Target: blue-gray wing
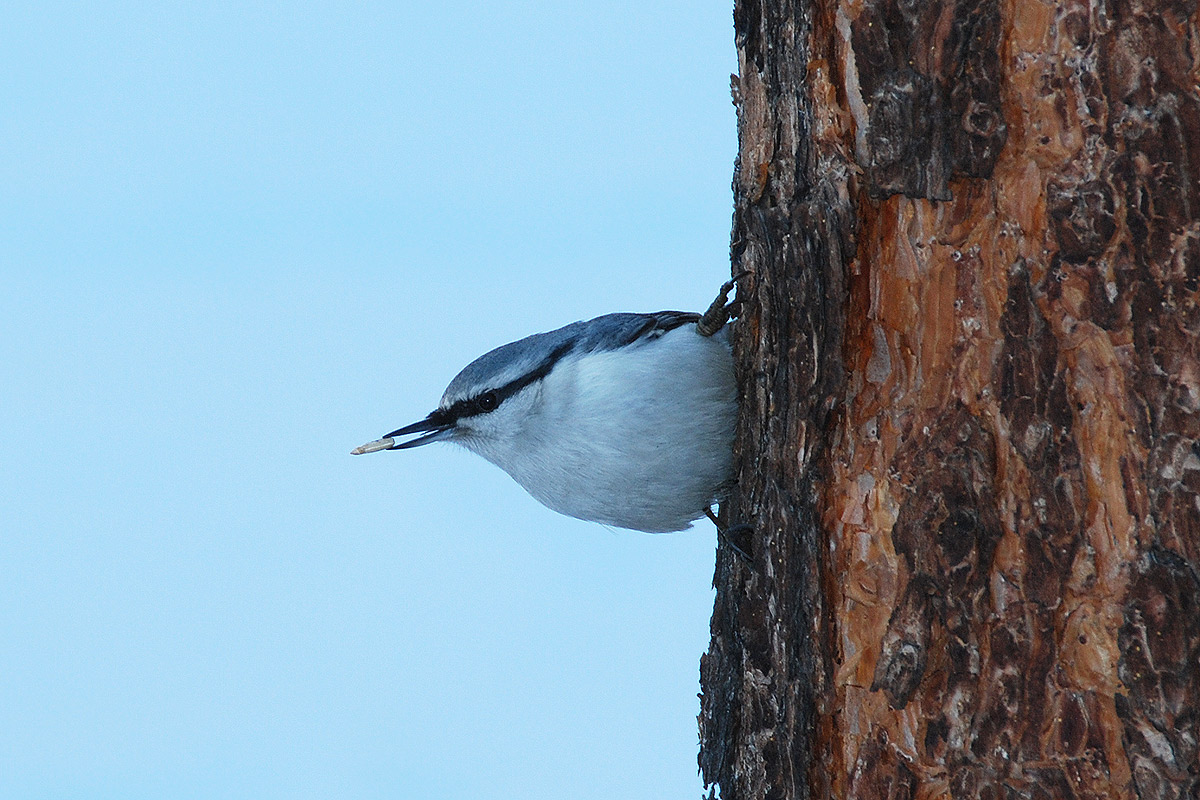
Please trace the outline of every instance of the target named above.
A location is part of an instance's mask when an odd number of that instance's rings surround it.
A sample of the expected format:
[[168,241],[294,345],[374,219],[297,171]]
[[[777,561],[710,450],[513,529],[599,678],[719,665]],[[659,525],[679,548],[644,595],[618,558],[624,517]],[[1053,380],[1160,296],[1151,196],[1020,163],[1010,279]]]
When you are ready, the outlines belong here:
[[654,313],[613,313],[586,322],[576,323],[568,328],[579,326],[576,350],[591,352],[615,349],[633,344],[640,340],[651,340],[669,331],[689,323],[695,323],[701,318],[698,313],[674,311],[663,311]]
[[656,338],[669,331],[700,319],[699,313],[664,311],[650,314],[630,313],[614,313],[586,321],[576,322],[553,331],[533,335],[493,350],[478,358],[461,371],[451,382],[442,398],[440,408],[445,409],[469,400],[485,390],[513,390],[547,374],[558,360],[570,354],[613,350]]

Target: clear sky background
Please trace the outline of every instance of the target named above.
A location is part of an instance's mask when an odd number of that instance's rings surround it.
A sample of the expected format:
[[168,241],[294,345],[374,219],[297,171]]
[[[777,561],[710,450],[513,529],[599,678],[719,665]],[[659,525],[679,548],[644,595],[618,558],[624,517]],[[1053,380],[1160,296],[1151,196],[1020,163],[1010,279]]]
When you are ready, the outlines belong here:
[[653,0],[601,3],[42,3],[6,3],[0,77],[0,797],[14,798],[435,798],[445,800],[697,798],[698,659],[707,646],[715,533],[707,522],[686,533],[650,536],[567,519],[540,506],[499,470],[451,445],[351,458],[350,449],[431,411],[450,377],[478,354],[519,337],[611,311],[703,310],[727,275],[735,121],[728,88],[735,63],[730,3]]

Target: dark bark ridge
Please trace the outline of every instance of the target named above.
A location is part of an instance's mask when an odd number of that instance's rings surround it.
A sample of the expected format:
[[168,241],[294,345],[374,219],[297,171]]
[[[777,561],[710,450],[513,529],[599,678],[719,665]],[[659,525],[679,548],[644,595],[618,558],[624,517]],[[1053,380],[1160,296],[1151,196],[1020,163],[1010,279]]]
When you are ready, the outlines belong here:
[[706,783],[720,786],[721,797],[809,798],[814,763],[811,737],[830,667],[825,646],[813,644],[830,636],[828,614],[821,601],[822,566],[812,473],[819,470],[824,432],[842,379],[840,361],[845,261],[849,257],[852,222],[841,184],[846,165],[837,152],[823,152],[810,131],[811,101],[799,91],[807,69],[811,6],[766,3],[738,2],[734,15],[742,77],[734,86],[742,145],[736,168],[733,243],[734,272],[750,271],[739,296],[745,302],[733,337],[743,403],[738,439],[742,445],[737,494],[721,508],[724,522],[754,525],[749,565],[724,548],[718,558],[711,647],[701,662],[700,766]]

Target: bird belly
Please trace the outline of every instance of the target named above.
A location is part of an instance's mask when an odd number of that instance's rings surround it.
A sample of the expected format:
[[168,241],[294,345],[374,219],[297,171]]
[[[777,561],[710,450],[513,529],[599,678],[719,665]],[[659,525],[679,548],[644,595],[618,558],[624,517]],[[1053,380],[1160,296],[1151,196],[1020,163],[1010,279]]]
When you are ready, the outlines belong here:
[[523,436],[525,450],[519,462],[501,464],[533,497],[554,510],[573,517],[648,532],[684,530],[716,500],[730,481],[737,400],[731,353],[722,333],[716,337],[700,337],[691,324],[638,347],[588,355],[553,370],[543,394],[545,401]]

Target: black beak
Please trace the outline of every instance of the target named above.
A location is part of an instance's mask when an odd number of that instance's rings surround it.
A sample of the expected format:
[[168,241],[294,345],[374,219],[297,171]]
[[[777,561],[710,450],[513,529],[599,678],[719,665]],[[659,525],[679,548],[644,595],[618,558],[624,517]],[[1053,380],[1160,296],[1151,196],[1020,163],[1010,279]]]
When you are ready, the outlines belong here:
[[387,449],[395,450],[415,447],[445,438],[454,427],[452,423],[448,423],[438,420],[432,414],[425,419],[389,433],[383,438],[394,438],[419,433],[423,435],[409,441],[395,444]]
[[[385,450],[408,449],[448,438],[454,428],[454,424],[440,419],[438,413],[434,412],[425,419],[396,430],[379,439],[362,445],[351,452],[356,455]],[[396,438],[413,434],[423,434],[413,439],[403,442],[397,442]]]

